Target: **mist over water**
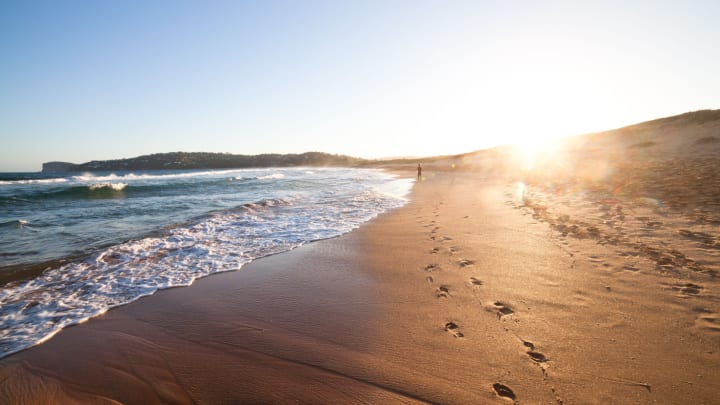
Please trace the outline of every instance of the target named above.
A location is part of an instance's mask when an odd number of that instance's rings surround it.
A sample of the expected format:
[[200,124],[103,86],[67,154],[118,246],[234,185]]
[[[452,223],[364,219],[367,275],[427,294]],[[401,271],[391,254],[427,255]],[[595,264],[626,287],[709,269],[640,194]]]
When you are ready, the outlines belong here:
[[163,288],[188,285],[196,279],[216,272],[236,270],[256,258],[288,250],[306,243],[343,234],[383,212],[401,206],[412,183],[375,170],[296,168],[275,169],[74,174],[52,177],[40,174],[0,175],[0,276],[43,262],[43,273],[0,286],[0,357],[39,343],[69,325],[75,324]]

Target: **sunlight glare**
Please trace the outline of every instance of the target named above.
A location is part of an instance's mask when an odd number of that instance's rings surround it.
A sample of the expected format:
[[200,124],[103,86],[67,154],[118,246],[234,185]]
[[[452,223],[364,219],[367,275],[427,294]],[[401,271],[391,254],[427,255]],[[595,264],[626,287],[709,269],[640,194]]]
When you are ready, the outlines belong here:
[[515,193],[515,199],[516,203],[522,203],[525,201],[527,190],[527,186],[522,182],[518,182],[516,186]]

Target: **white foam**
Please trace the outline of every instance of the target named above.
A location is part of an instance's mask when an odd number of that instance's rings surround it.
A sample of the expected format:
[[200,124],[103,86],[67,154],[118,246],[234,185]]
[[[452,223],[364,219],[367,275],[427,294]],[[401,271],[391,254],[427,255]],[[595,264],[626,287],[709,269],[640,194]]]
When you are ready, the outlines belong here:
[[182,179],[200,177],[220,177],[240,173],[248,169],[233,169],[231,170],[220,170],[198,171],[180,172],[163,174],[147,173],[128,173],[119,175],[113,174],[98,176],[89,173],[72,177],[73,180],[80,182],[103,182],[120,180],[121,181],[146,180],[159,180]]
[[224,177],[235,178],[236,180],[251,179],[259,179],[264,180],[285,178],[285,174],[277,172],[277,169],[270,169],[275,173],[265,174],[270,170],[266,169],[229,169],[227,170],[212,170],[180,172],[158,174],[156,173],[132,173],[99,175],[91,173],[85,173],[68,177],[40,179],[8,180],[0,180],[0,185],[5,185],[9,186],[16,185],[53,184],[64,183],[85,184],[112,183],[119,182],[124,183],[138,181],[161,181],[177,179],[206,178],[220,178]]
[[96,183],[98,184],[93,184],[89,186],[89,189],[92,190],[108,189],[116,191],[120,191],[124,189],[128,184],[126,183]]
[[0,185],[20,185],[41,184],[48,184],[63,183],[68,182],[68,178],[50,178],[48,179],[36,179],[18,180],[0,181]]
[[257,177],[257,179],[262,180],[279,179],[281,179],[285,178],[285,175],[281,173],[273,173],[275,174],[266,175]]

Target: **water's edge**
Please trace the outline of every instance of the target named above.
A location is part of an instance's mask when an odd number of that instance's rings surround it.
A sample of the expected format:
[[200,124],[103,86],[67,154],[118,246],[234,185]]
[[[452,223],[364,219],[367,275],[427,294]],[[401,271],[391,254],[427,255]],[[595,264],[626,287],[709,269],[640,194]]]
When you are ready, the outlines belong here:
[[[279,199],[261,200],[238,207],[210,212],[202,217],[158,230],[146,236],[93,250],[87,253],[39,263],[5,268],[0,283],[0,359],[45,342],[64,329],[101,315],[113,308],[125,305],[165,289],[192,285],[198,279],[218,273],[239,270],[247,264],[264,257],[287,252],[301,246],[347,234],[377,217],[405,205],[408,199],[378,195],[371,190],[349,195],[353,197],[346,200],[333,194],[327,201],[322,196],[310,202]],[[405,185],[407,195],[412,187],[412,179],[402,179]]]

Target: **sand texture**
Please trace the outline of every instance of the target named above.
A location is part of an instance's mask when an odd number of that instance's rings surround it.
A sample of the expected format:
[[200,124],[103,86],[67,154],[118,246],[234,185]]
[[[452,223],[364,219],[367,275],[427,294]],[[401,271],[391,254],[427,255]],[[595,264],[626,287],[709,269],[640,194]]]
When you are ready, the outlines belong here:
[[190,287],[163,291],[66,330],[45,343],[0,361],[0,403],[291,403],[626,404],[714,404],[720,397],[720,199],[717,119],[647,126],[621,135],[590,138],[563,145],[555,159],[541,155],[520,157],[513,170],[481,170],[489,156],[434,161],[426,166],[424,179],[415,185],[408,204],[345,235],[258,260],[239,271],[204,278]]

